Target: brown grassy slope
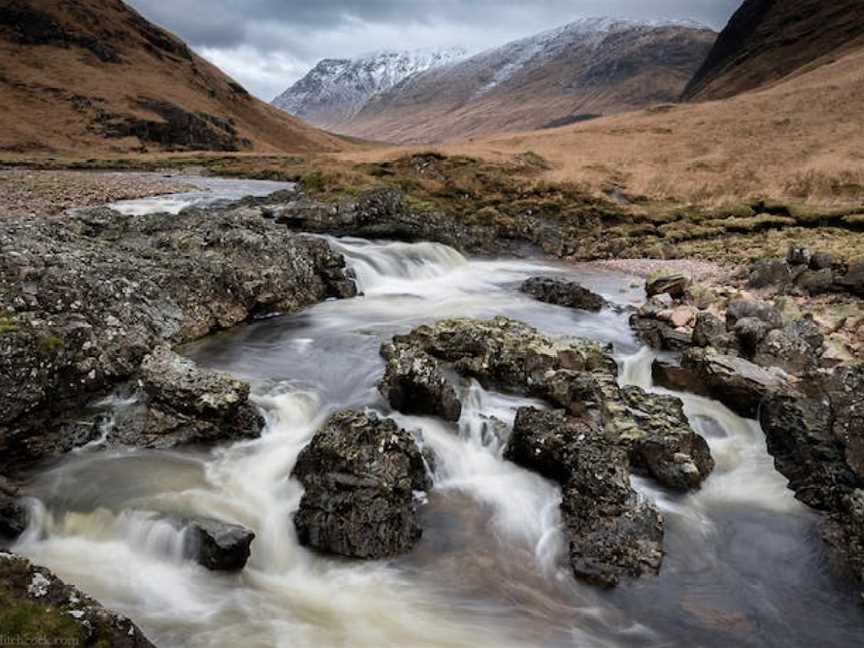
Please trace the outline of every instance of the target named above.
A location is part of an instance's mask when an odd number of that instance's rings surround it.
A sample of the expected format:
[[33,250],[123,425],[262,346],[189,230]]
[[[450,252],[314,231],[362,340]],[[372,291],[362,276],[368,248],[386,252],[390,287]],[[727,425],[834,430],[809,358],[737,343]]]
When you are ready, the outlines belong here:
[[746,0],[721,34],[702,68],[698,71],[684,92],[684,98],[694,100],[721,99],[774,82],[801,69],[806,69],[824,62],[826,57],[834,56],[864,44],[864,2],[857,0]]
[[345,140],[318,130],[254,98],[214,66],[192,52],[180,39],[153,25],[119,0],[3,0],[0,5],[0,150],[77,152],[184,149],[287,151],[340,150],[349,146]]
[[[544,179],[554,182],[577,182],[594,189],[616,186],[633,196],[701,204],[717,204],[761,196],[835,204],[860,202],[864,194],[864,67],[864,47],[836,61],[775,86],[722,101],[662,107],[610,117],[556,129],[451,143],[438,147],[445,153],[475,156],[489,160],[506,160],[521,152],[534,151],[551,163]],[[342,154],[343,158],[357,161],[405,155],[405,147],[388,151]]]
[[[712,30],[674,27],[651,28],[623,28],[600,37],[563,34],[556,38],[549,57],[539,56],[522,65],[521,60],[531,48],[526,41],[518,41],[459,63],[425,72],[376,97],[357,115],[337,129],[355,136],[397,143],[440,142],[446,140],[491,133],[542,128],[558,120],[582,114],[609,114],[676,100],[689,79],[704,59],[717,36]],[[499,75],[503,75],[499,83],[490,89],[490,82]],[[515,72],[503,74],[511,64],[515,65]]]

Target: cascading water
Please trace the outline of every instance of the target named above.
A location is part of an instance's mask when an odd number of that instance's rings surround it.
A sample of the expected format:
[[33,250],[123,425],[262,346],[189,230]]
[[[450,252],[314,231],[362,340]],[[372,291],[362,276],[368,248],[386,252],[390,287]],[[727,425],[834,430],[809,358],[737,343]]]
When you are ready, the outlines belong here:
[[[382,341],[422,323],[453,316],[486,317],[503,315],[529,323],[548,334],[584,336],[615,344],[623,382],[650,388],[651,353],[632,339],[625,314],[609,309],[594,315],[538,303],[517,291],[520,280],[539,273],[569,276],[623,305],[643,298],[626,276],[533,261],[475,261],[441,245],[334,240],[354,268],[365,297],[324,303],[299,315],[261,321],[190,346],[184,351],[201,364],[234,372],[254,382],[254,400],[268,421],[263,437],[208,452],[105,451],[87,447],[34,478],[31,489],[39,498],[32,526],[15,548],[136,621],[158,646],[330,647],[623,646],[852,646],[862,635],[851,596],[824,569],[813,516],[797,503],[771,465],[759,427],[710,400],[682,394],[688,417],[710,442],[718,467],[700,492],[679,496],[637,478],[637,489],[657,501],[666,516],[666,557],[661,575],[604,591],[575,582],[565,559],[566,541],[560,530],[560,492],[554,484],[501,458],[516,408],[534,401],[493,393],[473,383],[463,396],[464,412],[459,424],[392,413],[375,388],[384,368],[377,352]],[[366,563],[325,558],[298,546],[291,519],[303,491],[288,476],[300,451],[331,412],[346,407],[368,407],[393,417],[435,451],[434,486],[422,508],[423,539],[415,551],[395,561]],[[161,520],[162,514],[208,516],[239,523],[256,531],[251,561],[240,575],[213,574],[183,556],[181,531]]]

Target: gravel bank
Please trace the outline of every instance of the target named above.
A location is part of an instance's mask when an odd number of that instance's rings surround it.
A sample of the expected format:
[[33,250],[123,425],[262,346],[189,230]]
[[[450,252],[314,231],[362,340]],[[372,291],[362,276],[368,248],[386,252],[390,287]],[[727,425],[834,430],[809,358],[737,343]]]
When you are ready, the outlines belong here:
[[72,207],[96,206],[115,201],[142,198],[156,195],[186,191],[195,188],[153,174],[135,173],[109,173],[62,171],[34,171],[18,169],[0,170],[0,216],[52,215],[61,213]]

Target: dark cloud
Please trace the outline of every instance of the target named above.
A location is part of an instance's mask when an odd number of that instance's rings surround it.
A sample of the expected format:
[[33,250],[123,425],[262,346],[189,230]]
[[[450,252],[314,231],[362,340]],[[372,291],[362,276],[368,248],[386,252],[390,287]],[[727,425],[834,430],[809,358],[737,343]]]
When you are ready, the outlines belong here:
[[477,51],[563,24],[581,16],[626,16],[638,18],[689,18],[701,21],[717,29],[723,26],[742,0],[530,0],[340,0],[125,0],[148,18],[181,36],[194,48],[236,77],[254,93],[268,100],[292,83],[321,58],[354,56],[371,50],[461,45]]

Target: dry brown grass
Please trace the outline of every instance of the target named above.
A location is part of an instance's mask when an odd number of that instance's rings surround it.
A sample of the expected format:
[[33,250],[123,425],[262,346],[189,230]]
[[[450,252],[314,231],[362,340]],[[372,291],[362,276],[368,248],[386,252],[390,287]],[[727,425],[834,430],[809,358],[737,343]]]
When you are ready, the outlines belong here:
[[[511,134],[444,144],[436,149],[449,154],[468,155],[501,162],[529,149],[548,160],[551,168],[543,175],[548,182],[579,182],[598,190],[616,185],[633,197],[716,206],[761,197],[835,205],[860,203],[864,197],[864,52],[859,50],[836,61],[767,89],[716,102],[667,106],[605,118],[553,130]],[[356,162],[403,156],[408,149],[402,148],[344,153],[339,157]]]

